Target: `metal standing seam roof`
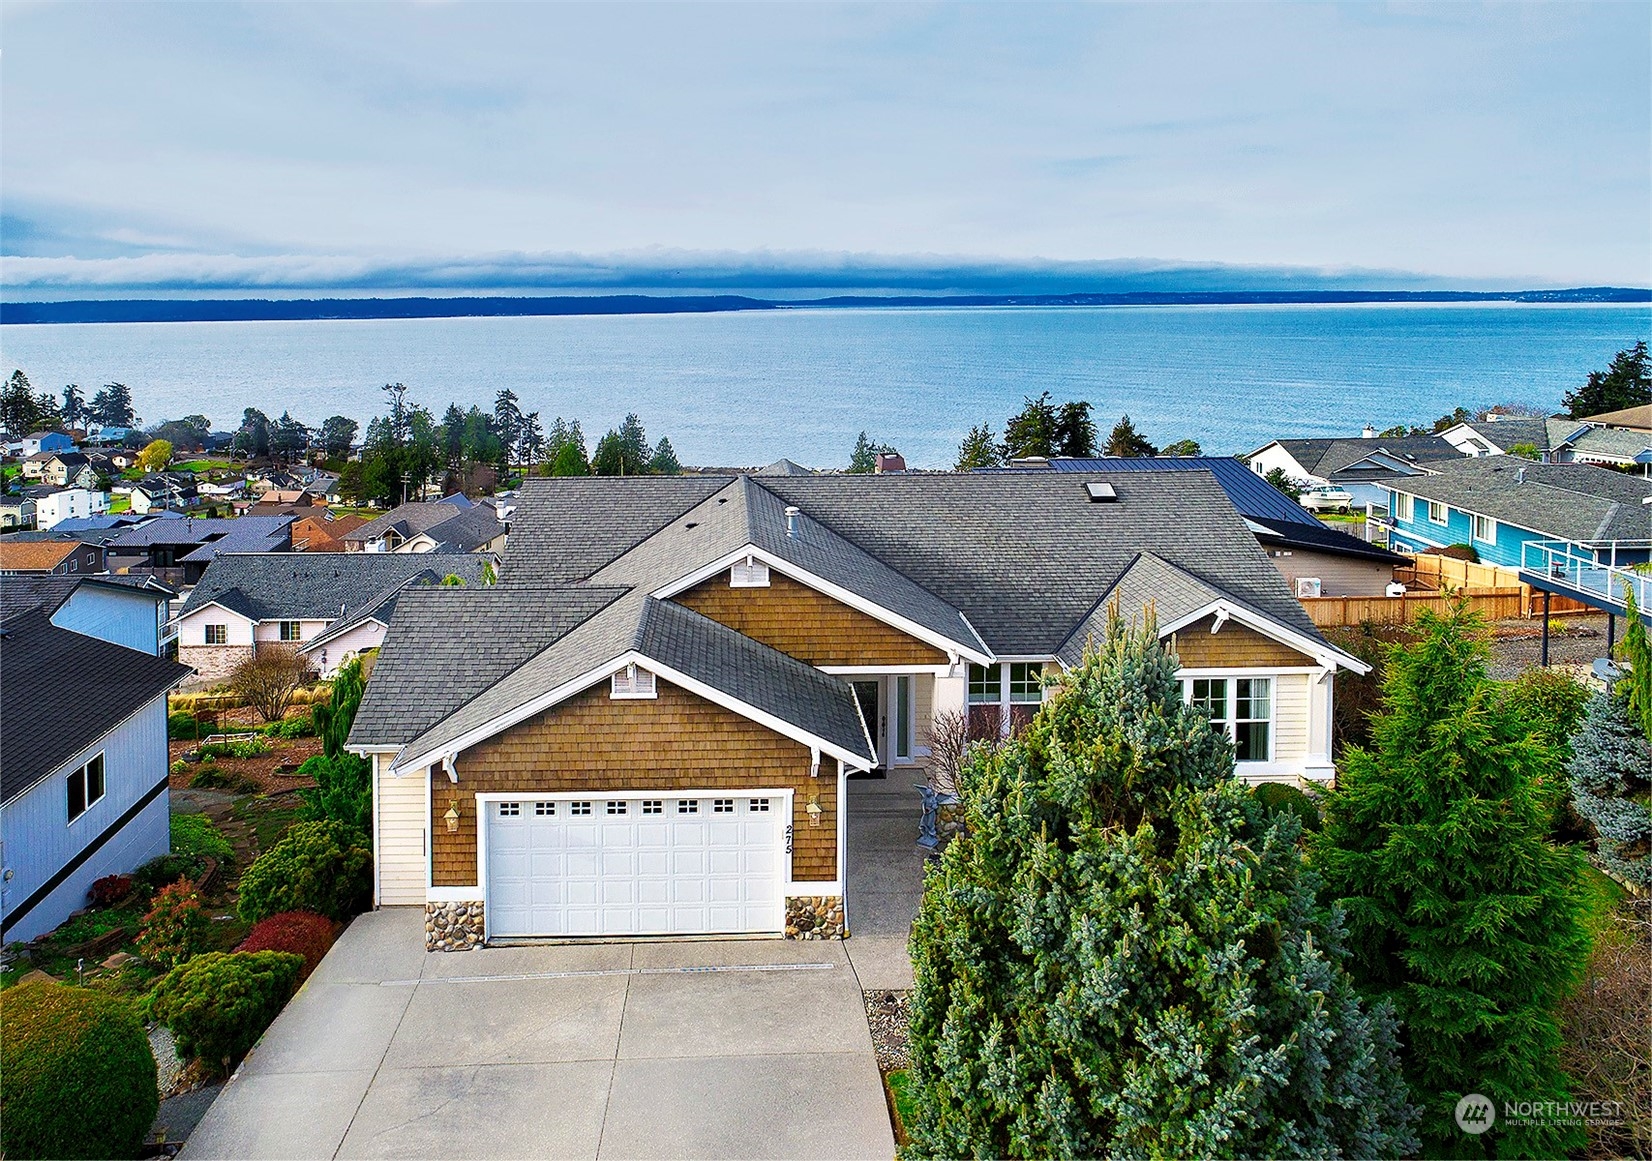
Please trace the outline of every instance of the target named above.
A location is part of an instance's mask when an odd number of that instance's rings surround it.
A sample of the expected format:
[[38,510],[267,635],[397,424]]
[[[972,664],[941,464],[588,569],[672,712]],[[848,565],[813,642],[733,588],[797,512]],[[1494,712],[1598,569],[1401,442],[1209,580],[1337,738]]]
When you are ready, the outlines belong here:
[[1538,463],[1505,456],[1467,459],[1394,483],[1394,489],[1555,538],[1576,541],[1647,539],[1652,533],[1652,513],[1641,501],[1652,494],[1652,481],[1597,466],[1573,463]]
[[120,725],[127,718],[189,675],[189,666],[55,626],[42,607],[0,621],[0,801],[11,801]]

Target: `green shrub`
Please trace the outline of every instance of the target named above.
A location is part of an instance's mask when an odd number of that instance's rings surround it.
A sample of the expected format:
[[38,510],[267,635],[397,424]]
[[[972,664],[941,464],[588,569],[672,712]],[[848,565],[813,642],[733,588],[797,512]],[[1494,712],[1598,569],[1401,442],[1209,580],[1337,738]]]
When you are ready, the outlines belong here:
[[1321,815],[1316,801],[1302,790],[1289,784],[1268,782],[1257,785],[1252,792],[1255,799],[1271,813],[1285,812],[1299,819],[1303,832],[1318,831],[1321,825]]
[[272,748],[269,742],[262,738],[253,737],[231,741],[210,743],[199,748],[199,754],[204,759],[212,759],[228,757],[243,759],[255,758],[268,754]]
[[112,1158],[136,1156],[158,1109],[156,1064],[139,1019],[128,1001],[110,994],[48,982],[26,982],[4,992],[4,1018],[0,1028],[0,1149],[7,1158]]
[[211,925],[193,882],[181,879],[156,891],[151,907],[143,922],[143,929],[136,942],[137,949],[143,957],[163,968],[171,969],[188,960],[202,950]]
[[198,855],[184,855],[173,853],[150,860],[133,872],[134,887],[145,895],[150,896],[163,887],[182,879],[196,879],[205,871],[205,864]]
[[365,689],[362,658],[356,657],[344,664],[333,679],[327,701],[315,704],[311,712],[315,731],[323,740],[323,753],[330,758],[338,756],[342,752]]
[[300,910],[312,911],[338,921],[346,920],[366,908],[370,895],[372,862],[366,839],[360,832],[335,821],[313,821],[294,824],[280,841],[256,860],[244,874],[239,887],[239,914],[251,924],[281,912]]
[[228,839],[204,813],[173,814],[170,826],[171,846],[173,854],[210,856],[221,861],[231,860],[234,856],[234,848]]
[[312,718],[308,715],[300,715],[287,718],[261,727],[261,732],[269,737],[289,739],[312,736],[316,733]]
[[371,833],[371,764],[364,759],[352,754],[341,752],[333,757],[318,755],[307,760],[298,768],[298,773],[315,778],[317,786],[299,791],[299,795],[305,806],[305,818],[328,819],[342,823],[365,835]]
[[292,995],[304,961],[301,955],[272,951],[226,953],[209,951],[170,971],[157,983],[145,1001],[149,1016],[173,1032],[180,1057],[197,1059],[226,1073],[255,1043]]
[[168,736],[170,740],[198,740],[200,726],[193,713],[182,711],[175,711],[168,714]]
[[258,782],[242,774],[226,771],[209,762],[201,766],[189,782],[190,788],[223,790],[239,794],[257,793],[261,788]]

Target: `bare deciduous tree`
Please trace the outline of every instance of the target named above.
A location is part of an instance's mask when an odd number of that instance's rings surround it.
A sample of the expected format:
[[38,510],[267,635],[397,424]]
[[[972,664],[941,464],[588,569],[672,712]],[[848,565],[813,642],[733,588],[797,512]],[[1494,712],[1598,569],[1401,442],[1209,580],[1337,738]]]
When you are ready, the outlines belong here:
[[229,688],[240,696],[267,722],[281,720],[293,694],[309,675],[309,664],[291,647],[265,643],[232,670],[228,680]]

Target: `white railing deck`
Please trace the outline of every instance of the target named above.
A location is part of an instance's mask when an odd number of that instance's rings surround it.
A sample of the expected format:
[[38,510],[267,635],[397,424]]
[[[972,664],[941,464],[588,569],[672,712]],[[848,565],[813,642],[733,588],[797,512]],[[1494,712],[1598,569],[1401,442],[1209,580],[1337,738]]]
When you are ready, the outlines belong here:
[[1592,595],[1621,610],[1625,607],[1627,591],[1632,590],[1638,607],[1643,613],[1652,612],[1652,573],[1637,571],[1635,566],[1652,551],[1652,541],[1640,540],[1600,542],[1547,541],[1528,541],[1522,548],[1522,571],[1562,584],[1578,592]]

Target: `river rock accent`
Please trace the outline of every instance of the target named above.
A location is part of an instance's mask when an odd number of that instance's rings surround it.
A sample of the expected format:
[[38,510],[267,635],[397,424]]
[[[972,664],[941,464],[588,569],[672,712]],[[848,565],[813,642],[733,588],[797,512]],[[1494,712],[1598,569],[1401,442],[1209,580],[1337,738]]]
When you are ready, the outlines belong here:
[[481,946],[484,939],[484,905],[481,901],[429,903],[425,905],[425,935],[427,951],[456,951],[471,950]]
[[800,896],[786,898],[785,938],[802,940],[841,939],[847,936],[843,899],[839,896]]

